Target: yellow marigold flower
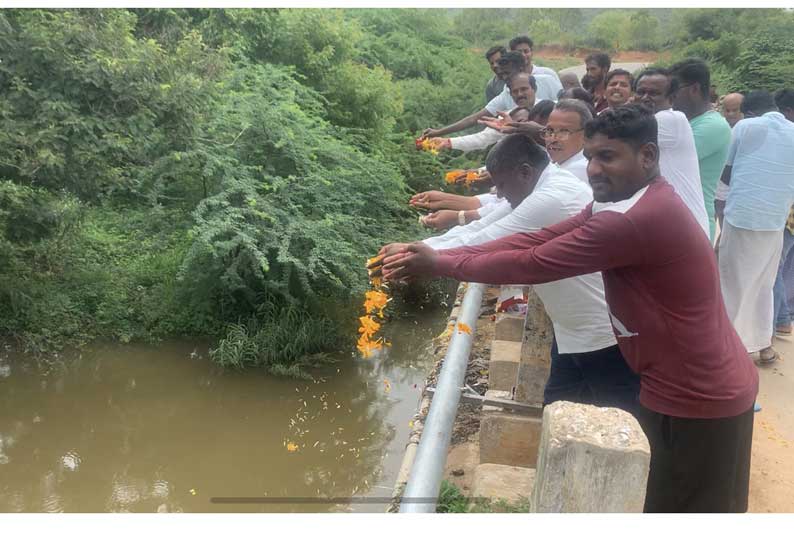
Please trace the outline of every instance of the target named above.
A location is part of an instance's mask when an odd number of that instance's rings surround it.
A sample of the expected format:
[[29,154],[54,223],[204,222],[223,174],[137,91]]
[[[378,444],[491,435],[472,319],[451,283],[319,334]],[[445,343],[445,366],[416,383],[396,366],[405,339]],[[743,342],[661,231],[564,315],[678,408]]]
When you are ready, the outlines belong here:
[[299,448],[300,447],[296,444],[292,442],[288,442],[286,446],[288,452],[294,452],[298,450]]
[[380,326],[371,316],[367,315],[359,318],[361,325],[358,331],[368,338],[371,338],[378,330]]
[[453,184],[458,182],[459,178],[465,174],[464,170],[457,169],[447,172],[445,175],[445,181],[449,184]]
[[467,325],[463,323],[459,323],[457,324],[458,332],[460,333],[464,333],[470,335],[472,331],[470,327]]
[[365,299],[364,307],[368,315],[378,310],[379,317],[383,317],[383,309],[388,302],[388,298],[386,294],[378,291],[373,290],[365,293],[366,301]]
[[364,358],[369,358],[374,350],[378,350],[382,348],[381,338],[375,341],[371,341],[368,337],[362,335],[359,339],[357,343],[357,348],[361,353]]

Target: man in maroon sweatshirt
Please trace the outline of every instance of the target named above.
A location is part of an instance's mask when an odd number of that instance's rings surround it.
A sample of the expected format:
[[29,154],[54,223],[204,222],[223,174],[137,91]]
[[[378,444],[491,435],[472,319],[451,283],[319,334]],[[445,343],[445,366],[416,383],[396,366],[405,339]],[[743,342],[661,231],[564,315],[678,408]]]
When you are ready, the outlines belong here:
[[649,440],[652,454],[645,506],[645,512],[743,512],[747,510],[754,401],[758,388],[758,374],[725,312],[713,249],[691,212],[659,173],[656,119],[650,111],[634,104],[609,110],[586,124],[584,153],[589,161],[587,172],[595,199],[577,216],[535,233],[519,233],[477,246],[436,252],[422,244],[409,245],[404,251],[384,259],[383,275],[389,281],[421,276],[441,276],[493,284],[537,284],[602,271],[607,302],[617,342],[630,367],[641,376],[639,420]]

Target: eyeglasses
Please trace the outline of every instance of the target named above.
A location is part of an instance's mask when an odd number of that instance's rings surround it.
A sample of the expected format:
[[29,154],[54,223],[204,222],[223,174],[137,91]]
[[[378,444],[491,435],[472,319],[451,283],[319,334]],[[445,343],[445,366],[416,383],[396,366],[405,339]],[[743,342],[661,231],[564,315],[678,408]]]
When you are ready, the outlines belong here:
[[571,137],[575,133],[583,131],[583,128],[576,130],[563,129],[555,130],[551,128],[545,128],[540,131],[541,136],[546,140],[550,139],[555,138],[560,141],[565,141]]

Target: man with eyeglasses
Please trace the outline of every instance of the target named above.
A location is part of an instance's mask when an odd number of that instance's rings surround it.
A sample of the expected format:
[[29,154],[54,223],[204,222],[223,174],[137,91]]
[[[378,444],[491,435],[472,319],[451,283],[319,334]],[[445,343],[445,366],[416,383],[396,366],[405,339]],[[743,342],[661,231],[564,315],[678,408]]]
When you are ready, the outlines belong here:
[[584,124],[593,117],[589,107],[583,102],[579,100],[563,99],[557,104],[551,114],[545,128],[540,131],[548,153],[553,162],[563,169],[572,173],[583,182],[587,184],[587,161],[583,153],[583,139]]
[[705,235],[710,238],[709,220],[705,205],[700,177],[698,158],[692,129],[686,116],[682,112],[672,110],[672,99],[677,87],[677,80],[672,78],[668,70],[661,68],[650,68],[643,71],[635,81],[635,103],[639,103],[654,111],[658,127],[659,165],[662,177],[673,186],[674,190],[690,210],[703,230]]
[[[480,220],[451,230],[445,234],[424,240],[420,244],[435,249],[446,249],[475,246],[516,233],[537,232],[557,222],[578,214],[593,198],[586,176],[587,164],[582,152],[584,141],[584,124],[593,118],[589,108],[578,100],[560,100],[550,115],[544,133],[548,155],[524,135],[509,135],[499,142],[488,155],[487,167],[499,196],[505,200],[501,207]],[[553,324],[555,339],[552,349],[550,374],[544,393],[544,404],[562,400],[617,407],[632,412],[638,408],[639,378],[628,367],[617,346],[604,296],[604,284],[599,273],[585,275],[534,286]],[[393,243],[382,248],[379,254],[390,255],[405,249],[407,243]]]

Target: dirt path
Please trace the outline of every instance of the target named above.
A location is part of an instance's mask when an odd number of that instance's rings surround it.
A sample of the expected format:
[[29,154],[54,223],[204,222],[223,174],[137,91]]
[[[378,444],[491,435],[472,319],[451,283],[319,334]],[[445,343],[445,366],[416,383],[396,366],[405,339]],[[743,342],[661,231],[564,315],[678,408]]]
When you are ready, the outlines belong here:
[[751,471],[749,508],[751,512],[794,512],[794,339],[776,339],[775,347],[783,358],[773,367],[759,369],[760,379],[760,389],[758,399],[762,409],[755,417]]
[[[645,67],[648,63],[640,62],[612,62],[612,69],[624,69],[632,73]],[[581,78],[585,73],[585,65],[582,63],[581,65],[573,66],[559,71],[560,74],[567,72],[571,72],[575,73],[577,77]]]
[[[576,57],[582,59],[582,64],[584,63],[584,59],[588,54],[602,51],[595,49],[584,49],[582,48],[570,51],[557,47],[539,47],[534,52],[538,57],[552,59]],[[662,53],[653,51],[621,51],[610,55],[613,62],[629,62],[652,63],[659,59]]]

